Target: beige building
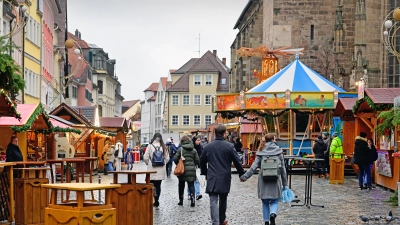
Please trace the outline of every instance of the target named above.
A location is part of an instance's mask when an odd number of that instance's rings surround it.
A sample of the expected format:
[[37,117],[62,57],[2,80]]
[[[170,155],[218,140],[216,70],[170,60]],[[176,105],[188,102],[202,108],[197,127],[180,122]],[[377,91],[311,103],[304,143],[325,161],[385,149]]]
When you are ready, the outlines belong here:
[[138,100],[123,101],[122,106],[122,116],[126,118],[128,120],[132,118],[138,111],[138,109],[140,114],[140,105],[141,107],[140,101],[141,103],[140,99],[136,99]]
[[215,49],[212,54],[209,50],[199,59],[191,59],[178,70],[171,73],[172,85],[167,91],[168,105],[167,111],[168,119],[166,130],[169,133],[182,133],[191,130],[202,130],[207,128],[207,126],[215,121],[215,115],[212,111],[212,96],[216,93],[229,93],[229,69],[225,64],[225,57],[221,61],[217,56],[217,52]]

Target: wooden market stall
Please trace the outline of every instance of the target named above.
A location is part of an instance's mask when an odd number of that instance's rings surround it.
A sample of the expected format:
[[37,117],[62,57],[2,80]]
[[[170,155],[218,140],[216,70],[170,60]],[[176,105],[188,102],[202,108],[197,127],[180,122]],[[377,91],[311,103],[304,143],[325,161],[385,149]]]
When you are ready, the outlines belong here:
[[356,136],[361,132],[367,132],[367,138],[373,138],[377,149],[378,149],[378,158],[375,164],[374,180],[376,184],[380,185],[393,190],[397,190],[398,186],[396,182],[400,182],[400,158],[392,155],[397,147],[397,143],[399,134],[398,131],[394,131],[387,130],[381,135],[377,132],[376,127],[385,122],[378,118],[380,112],[391,110],[393,107],[394,98],[400,95],[400,88],[365,88],[354,105],[352,112],[354,115],[354,135]]

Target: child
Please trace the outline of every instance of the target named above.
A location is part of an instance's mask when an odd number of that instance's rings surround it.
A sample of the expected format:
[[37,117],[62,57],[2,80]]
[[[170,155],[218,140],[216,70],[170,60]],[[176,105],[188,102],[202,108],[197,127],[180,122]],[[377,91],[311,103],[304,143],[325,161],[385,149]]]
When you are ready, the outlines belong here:
[[133,168],[134,158],[130,148],[127,148],[127,153],[125,155],[125,163],[126,163],[128,167],[127,170],[132,170]]

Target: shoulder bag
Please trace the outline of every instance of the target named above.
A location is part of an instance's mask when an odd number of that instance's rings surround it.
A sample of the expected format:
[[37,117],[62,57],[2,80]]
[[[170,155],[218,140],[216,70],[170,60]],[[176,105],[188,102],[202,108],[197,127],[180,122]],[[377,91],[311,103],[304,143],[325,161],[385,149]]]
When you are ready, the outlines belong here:
[[176,166],[174,171],[174,175],[179,176],[183,175],[184,173],[184,158],[182,154],[183,153],[182,150],[182,146],[181,149],[181,155],[178,163],[177,166]]

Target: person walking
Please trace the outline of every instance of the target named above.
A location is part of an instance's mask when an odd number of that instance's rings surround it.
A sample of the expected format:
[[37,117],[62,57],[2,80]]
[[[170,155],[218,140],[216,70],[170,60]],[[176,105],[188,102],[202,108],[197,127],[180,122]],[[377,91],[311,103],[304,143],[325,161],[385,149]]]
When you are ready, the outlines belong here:
[[132,153],[130,148],[127,148],[127,154],[126,152],[124,160],[127,165],[127,170],[131,170],[133,169],[134,157]]
[[115,152],[115,146],[110,143],[109,142],[108,147],[107,152],[106,152],[108,164],[108,171],[114,171],[114,165],[115,157],[114,152],[115,154],[114,150]]
[[[166,164],[169,160],[169,153],[166,147],[162,138],[162,135],[159,133],[155,133],[149,145],[147,146],[146,151],[143,157],[143,158],[148,170],[156,171],[157,173],[150,174],[150,182],[153,183],[155,189],[154,196],[154,202],[153,206],[158,207],[159,205],[159,200],[161,192],[161,182],[166,179]],[[158,155],[156,151],[160,151],[162,152],[162,156],[164,159],[164,164],[160,166],[153,166],[154,158],[155,154],[156,156]]]
[[234,146],[236,150],[238,153],[242,153],[242,149],[243,145],[240,140],[240,137],[237,137],[235,141],[235,142]]
[[341,139],[338,137],[338,133],[336,132],[334,132],[332,136],[333,138],[333,139],[330,146],[330,155],[334,154],[333,157],[334,158],[341,158],[343,153],[343,148]]
[[[203,149],[200,142],[200,137],[198,136],[196,136],[192,138],[192,140],[194,145],[194,149],[195,149],[199,157],[200,156],[201,156]],[[195,194],[196,200],[200,200],[202,197],[200,187],[200,183],[197,177],[197,172],[196,175],[196,180],[194,182]],[[187,194],[188,192],[189,200],[190,198],[190,190],[189,188]]]
[[[358,165],[359,169],[359,173],[358,177],[359,183],[359,187],[361,190],[366,189],[371,190],[371,174],[370,165],[372,160],[371,156],[371,152],[368,146],[367,139],[366,140],[367,134],[364,132],[360,132],[360,135],[356,137],[354,147],[354,151],[353,160],[354,164]],[[364,183],[364,173],[366,176],[366,182],[367,186],[365,189],[363,185]]]
[[199,166],[200,161],[197,152],[194,148],[193,143],[189,136],[185,135],[181,138],[181,147],[174,156],[174,160],[175,164],[178,164],[181,157],[181,155],[184,163],[184,174],[178,177],[179,181],[178,188],[179,200],[178,205],[183,205],[183,199],[185,186],[185,182],[187,182],[189,191],[190,193],[191,207],[195,207],[195,193],[194,182],[196,179],[196,166]]
[[214,130],[216,138],[208,144],[205,147],[200,158],[200,162],[201,174],[206,176],[207,182],[206,191],[209,195],[210,199],[210,208],[212,224],[215,225],[224,225],[228,224],[228,220],[226,220],[227,198],[230,191],[231,181],[231,167],[232,162],[241,177],[245,172],[234,148],[232,144],[225,140],[226,134],[226,127],[223,125],[217,125]]
[[116,171],[121,171],[121,160],[123,157],[123,146],[121,142],[119,141],[121,140],[117,140],[117,142],[115,146],[115,165]]
[[166,144],[169,154],[170,159],[169,160],[166,166],[166,170],[167,178],[170,178],[171,176],[172,168],[172,164],[174,160],[174,157],[177,151],[180,146],[180,143],[178,148],[175,144],[174,145],[173,139],[171,136],[169,139],[168,137]]
[[[316,159],[324,159],[324,153],[326,149],[326,144],[323,140],[321,134],[316,141],[314,143],[313,149],[312,149]],[[320,161],[316,161],[316,173],[319,178],[324,177],[325,177],[326,173],[326,168],[325,163]],[[321,171],[322,169],[322,173],[321,175]]]
[[324,161],[327,173],[326,173],[325,177],[328,178],[329,178],[330,170],[330,161],[329,154],[331,142],[331,138],[329,137],[329,133],[327,132],[322,132],[322,138],[325,143],[326,147],[326,150],[324,152]]
[[[265,140],[260,144],[260,148],[256,154],[256,158],[250,168],[245,174],[240,177],[241,182],[245,182],[247,180],[253,175],[257,168],[261,168],[261,164],[263,156],[278,156],[280,160],[282,165],[280,175],[275,179],[267,180],[263,179],[261,171],[258,176],[258,198],[262,200],[263,218],[265,225],[275,225],[275,218],[277,217],[278,207],[278,201],[282,196],[282,189],[287,187],[287,179],[286,172],[284,164],[284,160],[282,150],[275,142],[275,138],[274,134],[267,134],[263,139]],[[321,139],[322,142],[322,136]]]
[[[371,183],[372,183],[372,173],[373,163],[377,160],[378,156],[378,154],[372,138],[370,138],[367,140],[369,151],[370,149],[371,162],[370,166],[371,176]],[[368,175],[364,174],[364,188],[368,188],[367,183],[367,176]],[[370,187],[375,188],[372,184],[371,185],[372,186]]]
[[200,144],[201,144],[202,148],[204,149],[204,148],[208,143],[207,137],[205,136],[203,136],[203,137]]

